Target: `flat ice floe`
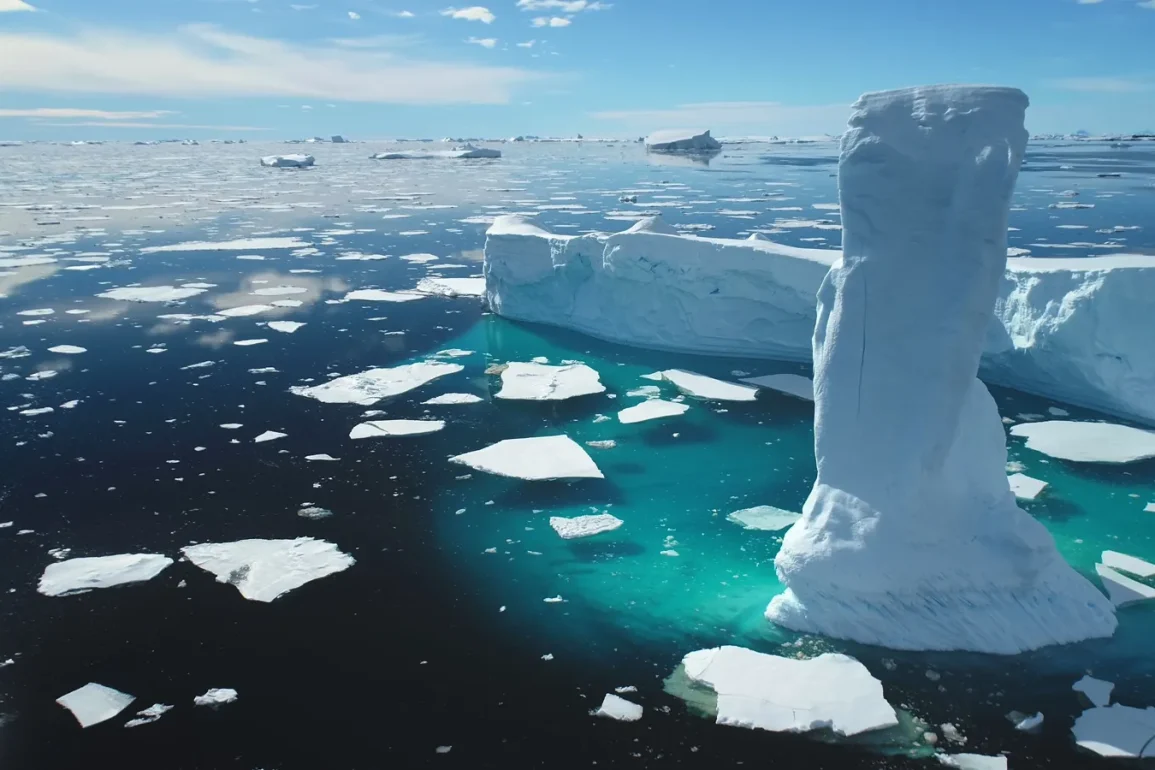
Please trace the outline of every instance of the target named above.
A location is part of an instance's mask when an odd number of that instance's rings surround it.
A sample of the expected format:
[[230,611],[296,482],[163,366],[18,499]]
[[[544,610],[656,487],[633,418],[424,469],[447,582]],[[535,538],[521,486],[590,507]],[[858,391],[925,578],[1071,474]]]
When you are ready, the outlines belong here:
[[1115,685],[1111,682],[1098,679],[1085,675],[1072,686],[1072,690],[1083,694],[1091,704],[1095,706],[1104,707],[1109,705]]
[[962,753],[964,754],[936,754],[939,763],[947,767],[957,768],[961,770],[1008,770],[1008,759],[1004,756],[993,756]]
[[229,543],[192,545],[182,549],[183,554],[194,564],[216,576],[218,582],[232,585],[248,600],[269,602],[290,591],[320,578],[346,570],[355,563],[354,557],[341,552],[333,543],[306,537],[293,540],[250,539]]
[[254,438],[254,443],[264,443],[286,437],[287,434],[274,431],[266,431]]
[[484,278],[450,278],[428,277],[420,279],[415,290],[419,293],[452,297],[481,297],[485,295],[486,286]]
[[59,345],[48,348],[48,351],[53,353],[65,355],[76,355],[86,353],[87,349],[82,347],[64,344],[66,345]]
[[438,420],[384,420],[382,421],[369,421],[356,425],[349,434],[350,439],[357,439],[422,435],[438,432],[444,428],[446,422]]
[[233,251],[274,250],[297,249],[311,245],[297,237],[263,237],[214,242],[210,241],[196,241],[141,248],[141,253],[158,253],[204,251]]
[[1043,492],[1048,485],[1046,482],[1027,476],[1021,473],[1017,473],[1008,477],[1008,481],[1012,492],[1015,494],[1016,498],[1023,500],[1034,500]]
[[496,395],[497,399],[511,400],[553,401],[603,393],[607,389],[601,384],[598,372],[584,364],[573,364],[561,366],[554,366],[538,363],[510,362],[501,374],[502,388]]
[[691,682],[711,688],[718,696],[717,724],[780,732],[806,732],[827,727],[837,734],[847,736],[899,725],[896,713],[884,697],[882,685],[858,660],[839,654],[825,654],[809,660],[799,660],[760,653],[742,647],[726,646],[690,652],[681,662]]
[[51,564],[45,570],[40,579],[38,587],[39,593],[49,596],[59,596],[151,580],[173,563],[172,559],[162,555],[148,554],[122,554],[100,557],[90,557],[71,559]]
[[1120,464],[1155,458],[1155,432],[1110,423],[1057,421],[1018,424],[1011,428],[1011,435],[1026,438],[1028,448],[1054,458],[1077,462]]
[[667,381],[673,384],[680,390],[694,397],[706,400],[725,401],[754,401],[757,396],[758,388],[746,385],[742,385],[721,380],[696,373],[683,370],[667,370],[662,372],[662,377]]
[[1117,607],[1123,607],[1130,604],[1155,600],[1155,587],[1150,586],[1132,579],[1103,564],[1096,564],[1096,572],[1102,581],[1112,603]]
[[396,303],[409,302],[423,299],[425,295],[409,292],[398,292],[375,289],[361,289],[348,292],[343,299],[347,301],[369,301],[392,302]]
[[1076,719],[1072,731],[1077,745],[1105,757],[1122,758],[1155,758],[1155,708],[1140,709],[1116,704],[1108,707],[1098,707],[1086,710]]
[[306,324],[304,322],[282,321],[272,321],[267,323],[268,328],[278,332],[290,334],[294,333]]
[[814,401],[813,381],[809,378],[800,375],[788,374],[775,374],[761,377],[745,378],[740,381],[761,388],[769,389],[807,401]]
[[483,401],[483,399],[473,394],[463,393],[449,393],[429,399],[423,402],[423,405],[461,405],[478,403]]
[[290,393],[315,399],[324,403],[346,403],[368,406],[384,399],[406,393],[442,377],[463,371],[464,366],[437,361],[426,361],[389,368],[370,369],[362,373],[336,378],[320,385],[308,387],[296,386],[289,388]]
[[588,537],[617,530],[624,524],[623,520],[607,513],[590,515],[569,518],[561,517],[551,517],[548,522],[553,530],[563,539],[575,539]]
[[423,160],[446,159],[494,159],[502,157],[501,151],[486,148],[479,148],[470,144],[466,144],[454,148],[450,150],[418,152],[402,151],[386,152],[374,154],[370,158],[376,160]]
[[1101,562],[1108,567],[1135,575],[1141,578],[1148,578],[1155,577],[1155,564],[1133,556],[1113,551],[1103,551],[1101,558]]
[[640,720],[643,715],[643,707],[614,694],[606,694],[601,705],[592,715],[621,721],[632,722]]
[[758,506],[747,509],[739,510],[728,515],[727,520],[737,524],[748,530],[775,531],[786,529],[791,526],[801,518],[801,514],[788,511],[771,506]]
[[671,402],[658,399],[651,399],[620,411],[617,416],[619,421],[623,424],[630,424],[682,415],[689,410],[689,405]]
[[266,312],[272,311],[276,309],[273,305],[265,304],[256,304],[252,305],[244,305],[227,308],[216,311],[216,315],[222,316],[227,318],[236,317],[246,317]]
[[264,167],[287,168],[305,168],[313,166],[315,162],[314,156],[301,154],[290,154],[288,155],[274,155],[262,157],[259,163]]
[[604,478],[603,474],[582,447],[565,435],[504,440],[479,450],[450,458],[451,462],[462,464],[477,470],[497,475],[526,480],[547,480],[581,478]]
[[147,287],[125,287],[113,289],[97,294],[97,297],[115,300],[137,302],[169,302],[187,299],[205,293],[206,289],[168,286],[151,286]]
[[235,689],[227,688],[212,688],[202,695],[194,697],[194,706],[202,707],[207,706],[215,709],[221,706],[235,702],[238,698],[238,693]]
[[106,686],[94,683],[89,683],[78,689],[56,699],[57,703],[70,711],[80,724],[83,729],[114,718],[134,701],[135,697]]

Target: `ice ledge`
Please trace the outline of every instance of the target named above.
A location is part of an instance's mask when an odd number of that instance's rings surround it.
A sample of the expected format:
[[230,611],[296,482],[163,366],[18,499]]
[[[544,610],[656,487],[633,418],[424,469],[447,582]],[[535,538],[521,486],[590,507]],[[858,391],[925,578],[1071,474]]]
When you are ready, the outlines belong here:
[[[809,361],[816,314],[816,291],[840,253],[834,250],[797,248],[768,241],[711,238],[663,233],[645,225],[614,235],[555,236],[523,216],[500,216],[488,230],[485,251],[486,293],[493,312],[508,318],[569,328],[612,342],[677,352]],[[1081,259],[1010,258],[987,338],[980,375],[987,381],[1149,423],[1155,423],[1155,398],[1151,398],[1155,367],[1155,317],[1145,310],[1155,291],[1155,255],[1117,254]]]

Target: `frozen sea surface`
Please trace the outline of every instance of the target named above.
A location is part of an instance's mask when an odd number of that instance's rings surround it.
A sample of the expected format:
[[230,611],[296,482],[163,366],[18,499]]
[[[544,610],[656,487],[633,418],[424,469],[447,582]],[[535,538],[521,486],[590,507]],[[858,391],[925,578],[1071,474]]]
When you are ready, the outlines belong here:
[[[719,767],[768,757],[787,768],[934,767],[927,731],[952,753],[1009,754],[1011,767],[1096,767],[1098,760],[1076,748],[1069,730],[1084,708],[1071,686],[1086,674],[1115,683],[1113,702],[1141,709],[1155,704],[1155,607],[1138,603],[1120,608],[1116,637],[1017,657],[896,653],[784,632],[763,621],[765,603],[781,590],[772,565],[784,532],[744,528],[726,517],[748,509],[799,511],[814,479],[811,403],[764,387],[752,401],[697,398],[652,374],[679,369],[729,383],[775,375],[811,375],[797,364],[687,356],[626,348],[488,316],[477,297],[414,294],[423,283],[478,278],[486,223],[500,213],[532,213],[552,233],[616,231],[655,211],[673,228],[735,238],[757,232],[794,246],[837,248],[836,145],[728,145],[713,159],[646,155],[639,145],[507,144],[500,160],[376,163],[366,156],[406,145],[309,145],[317,166],[300,172],[259,167],[257,157],[287,152],[285,144],[24,146],[0,148],[0,386],[6,408],[0,505],[0,766],[55,769],[112,756],[121,768],[508,767],[554,767],[561,750],[573,765]],[[663,683],[687,653],[727,644],[787,657],[850,654],[880,680],[910,740],[845,741],[721,728],[663,690]],[[1155,147],[1044,143],[1031,145],[1012,211],[1010,245],[1051,259],[1155,250]],[[1011,437],[1009,470],[1048,485],[1023,506],[1049,528],[1065,558],[1094,581],[1104,550],[1155,562],[1155,462],[1075,463],[1038,453]],[[246,601],[186,560],[130,587],[47,598],[35,590],[47,566],[71,559],[130,553],[179,555],[188,545],[301,538],[334,543],[355,562],[339,574],[305,583],[270,603]],[[505,439],[564,435],[583,448],[605,477],[543,482],[499,477],[448,460]],[[580,361],[599,373],[605,392],[559,401],[499,401],[502,363]],[[174,709],[155,724],[125,732],[133,708],[85,731],[54,699],[94,682]],[[1106,419],[1088,410],[994,388],[1001,414],[1011,423]],[[437,362],[436,377],[399,377],[364,392],[347,379],[317,392],[349,396],[322,400],[292,394],[372,370]],[[443,430],[420,437],[355,441],[348,434],[363,422],[444,420]],[[583,538],[560,538],[549,519],[604,515],[620,518],[622,527]],[[637,724],[590,718],[606,696],[622,686],[646,716]],[[623,424],[616,416],[648,397],[690,406],[676,417]],[[226,684],[244,696],[218,711],[193,707],[193,698]],[[1040,734],[1020,733],[1004,714],[1046,714]],[[237,587],[254,578],[241,564],[222,578]],[[373,301],[374,291],[419,298],[403,303]],[[947,722],[967,737],[965,746],[945,742]],[[321,519],[297,515],[313,506],[333,513]]]

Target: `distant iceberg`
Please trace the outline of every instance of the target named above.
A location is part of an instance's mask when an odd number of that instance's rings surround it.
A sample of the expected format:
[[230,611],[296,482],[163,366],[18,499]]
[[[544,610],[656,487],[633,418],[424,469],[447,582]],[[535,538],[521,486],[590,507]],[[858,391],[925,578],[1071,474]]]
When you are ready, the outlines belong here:
[[287,168],[302,168],[314,166],[315,159],[312,155],[294,154],[289,155],[276,155],[266,156],[261,158],[261,165],[266,167]]
[[673,129],[657,131],[646,138],[645,145],[648,150],[658,152],[711,152],[721,150],[722,146],[717,140],[712,137],[709,130],[702,131]]
[[464,144],[445,151],[427,151],[417,152],[401,151],[378,153],[369,157],[375,160],[417,160],[440,159],[495,159],[503,156],[499,150],[477,147],[471,144]]

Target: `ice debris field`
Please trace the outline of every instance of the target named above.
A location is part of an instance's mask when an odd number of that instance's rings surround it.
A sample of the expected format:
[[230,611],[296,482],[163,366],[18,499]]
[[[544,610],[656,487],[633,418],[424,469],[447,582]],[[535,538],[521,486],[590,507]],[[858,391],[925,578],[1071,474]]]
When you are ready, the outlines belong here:
[[[641,143],[314,144],[304,156],[277,144],[4,146],[0,160],[0,377],[7,425],[0,495],[0,752],[17,767],[30,756],[62,768],[110,752],[142,767],[159,741],[179,742],[202,767],[352,767],[346,749],[379,735],[382,762],[520,762],[510,745],[607,765],[657,756],[729,766],[761,755],[812,767],[1071,767],[1155,755],[1155,377],[1153,152],[1098,141],[1026,140],[1014,93],[923,93],[926,104],[972,99],[973,137],[1005,145],[1018,177],[994,166],[967,184],[907,169],[912,186],[955,185],[956,211],[891,207],[851,145],[840,170],[838,142],[720,142],[704,128],[656,132]],[[900,141],[910,109],[899,95],[860,102],[851,119],[862,145]],[[974,242],[934,256],[908,250],[911,233],[932,236],[957,220],[976,224]],[[945,126],[933,124],[926,154],[947,169],[978,156]],[[324,726],[329,748],[323,756],[284,737]],[[883,302],[859,304],[865,275]],[[956,269],[964,253],[982,253],[971,272]],[[867,338],[871,356],[836,341]],[[816,324],[830,344],[812,348]]]

